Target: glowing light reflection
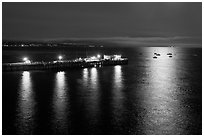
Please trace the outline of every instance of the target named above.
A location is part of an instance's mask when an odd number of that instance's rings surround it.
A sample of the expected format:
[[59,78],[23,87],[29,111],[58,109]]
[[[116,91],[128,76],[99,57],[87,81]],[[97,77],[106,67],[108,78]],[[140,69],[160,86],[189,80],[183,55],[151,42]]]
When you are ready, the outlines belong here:
[[91,79],[91,84],[94,91],[97,87],[97,81],[98,83],[97,75],[98,77],[97,73],[97,69],[96,68],[92,68],[91,71],[90,75],[91,73],[90,81]]
[[31,134],[34,128],[34,117],[35,113],[34,108],[36,102],[35,101],[35,96],[33,92],[32,86],[31,75],[30,77],[30,72],[26,71],[25,70],[22,74],[22,77],[20,85],[18,101],[17,114],[17,132],[19,132],[19,134]]
[[83,70],[83,79],[85,86],[86,87],[87,87],[88,81],[88,70],[89,69],[85,68]]
[[88,121],[93,125],[98,122],[97,121],[98,119],[93,117],[97,117],[98,116],[99,108],[99,89],[100,89],[98,81],[98,72],[97,68],[93,68],[89,69],[85,68],[84,70],[83,68],[83,86],[84,92],[83,97],[85,102],[84,103],[86,107],[85,106],[86,112],[86,113],[88,120],[90,117],[92,121]]
[[120,65],[118,65],[114,67],[114,85],[116,89],[117,90],[121,90],[123,87],[122,79],[123,80],[122,74],[122,70],[120,69],[122,69]]
[[67,127],[66,119],[67,119],[67,108],[69,104],[68,103],[68,99],[67,97],[68,91],[66,83],[66,79],[65,72],[57,72],[56,74],[56,78],[54,94],[53,103],[53,107],[55,115],[53,116],[55,116],[53,121],[54,121],[54,130],[57,134],[58,133],[61,131],[65,131],[63,130],[66,126]]
[[[122,67],[119,65],[118,65],[114,67],[113,88],[113,109],[114,117],[116,120],[114,121],[119,121],[116,119],[121,119],[122,113],[124,111],[123,102],[124,96],[122,92],[123,88],[123,82]],[[117,123],[120,124],[122,123]]]

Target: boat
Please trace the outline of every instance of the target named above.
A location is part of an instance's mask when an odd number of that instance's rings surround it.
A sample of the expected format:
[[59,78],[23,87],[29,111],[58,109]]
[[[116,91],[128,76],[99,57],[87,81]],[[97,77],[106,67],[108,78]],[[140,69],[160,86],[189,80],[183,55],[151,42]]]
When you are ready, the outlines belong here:
[[171,58],[172,56],[173,55],[168,56]]
[[167,55],[172,55],[172,53],[167,53]]
[[160,54],[156,54],[156,56],[160,56]]
[[152,58],[157,59],[157,57],[155,56]]

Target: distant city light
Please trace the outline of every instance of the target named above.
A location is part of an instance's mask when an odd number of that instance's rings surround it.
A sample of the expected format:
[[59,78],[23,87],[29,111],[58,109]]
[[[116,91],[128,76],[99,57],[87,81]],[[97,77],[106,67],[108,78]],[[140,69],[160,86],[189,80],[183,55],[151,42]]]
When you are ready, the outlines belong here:
[[63,57],[61,55],[57,58],[60,60],[62,60]]
[[98,53],[97,58],[100,58],[102,56],[100,55]]

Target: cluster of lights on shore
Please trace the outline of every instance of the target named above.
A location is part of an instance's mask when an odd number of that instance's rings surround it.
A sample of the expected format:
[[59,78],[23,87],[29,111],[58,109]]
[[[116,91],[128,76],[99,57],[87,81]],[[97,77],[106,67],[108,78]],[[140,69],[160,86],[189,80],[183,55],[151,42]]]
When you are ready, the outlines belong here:
[[[85,61],[89,62],[90,61],[98,61],[101,57],[101,56],[99,53],[97,56],[93,56],[89,58],[85,58]],[[23,59],[24,63],[28,64],[31,63],[31,60],[28,59],[28,57],[24,57]],[[121,59],[121,55],[113,55],[113,60],[117,60]],[[58,57],[58,61],[62,61],[63,57],[64,56],[60,55]],[[111,56],[105,55],[104,54],[104,59],[111,59]],[[82,58],[77,59],[80,60],[82,60]]]

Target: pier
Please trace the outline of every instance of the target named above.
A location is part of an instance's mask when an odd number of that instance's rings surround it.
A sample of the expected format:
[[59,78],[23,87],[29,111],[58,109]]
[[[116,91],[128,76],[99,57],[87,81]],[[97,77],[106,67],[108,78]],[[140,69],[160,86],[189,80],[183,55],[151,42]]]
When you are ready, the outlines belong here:
[[22,59],[24,60],[24,62],[14,63],[4,63],[2,66],[2,70],[5,71],[19,71],[38,70],[64,70],[74,68],[81,68],[98,67],[116,65],[127,65],[128,63],[128,58],[122,57],[119,55],[113,55],[111,56],[105,55],[102,57],[101,57],[98,55],[97,57],[95,56],[87,58],[78,58],[74,60],[62,60],[62,58],[63,57],[59,56],[59,60],[55,61],[45,62],[33,62],[29,60],[26,58]]

